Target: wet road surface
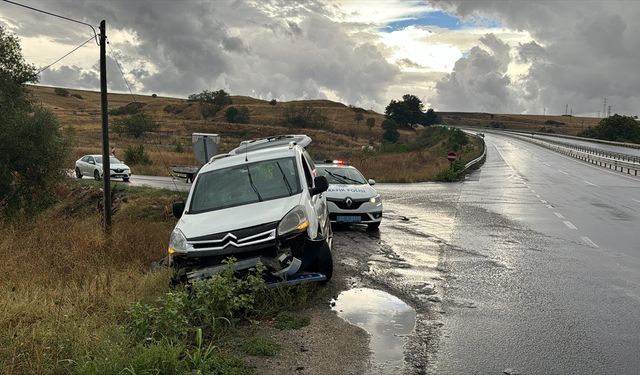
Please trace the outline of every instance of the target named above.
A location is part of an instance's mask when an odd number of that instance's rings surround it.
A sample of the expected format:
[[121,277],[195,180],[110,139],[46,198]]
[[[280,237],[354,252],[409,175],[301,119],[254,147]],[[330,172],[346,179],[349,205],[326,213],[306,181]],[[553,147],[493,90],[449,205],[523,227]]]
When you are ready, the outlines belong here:
[[[393,288],[416,279],[425,280],[420,273],[425,272],[433,279],[435,292],[443,299],[424,308],[417,305],[419,319],[426,318],[425,327],[439,327],[426,334],[420,332],[421,322],[417,322],[415,335],[429,341],[425,353],[412,353],[420,339],[408,343],[405,372],[446,374],[501,373],[507,369],[526,374],[637,373],[640,361],[640,179],[620,175],[581,162],[514,138],[487,134],[488,157],[484,166],[461,183],[447,184],[380,185],[379,189],[391,214],[381,229],[380,239],[409,264],[395,272],[401,276],[382,281]],[[404,297],[413,304],[422,297],[415,289]],[[393,221],[393,214],[405,215],[409,221]],[[413,232],[415,243],[401,237]],[[421,367],[419,361],[427,359],[426,367]],[[405,234],[399,236],[392,231],[399,230]]]

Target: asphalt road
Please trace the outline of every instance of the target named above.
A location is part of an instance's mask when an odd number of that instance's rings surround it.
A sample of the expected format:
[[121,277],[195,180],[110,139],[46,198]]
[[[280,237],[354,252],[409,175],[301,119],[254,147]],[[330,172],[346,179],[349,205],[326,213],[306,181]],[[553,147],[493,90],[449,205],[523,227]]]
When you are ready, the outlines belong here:
[[[452,184],[385,185],[378,189],[394,211],[408,213],[423,232],[432,234],[443,241],[435,270],[440,271],[444,281],[436,286],[444,301],[439,308],[441,326],[435,351],[429,357],[428,372],[442,374],[501,373],[509,368],[514,373],[537,374],[636,374],[640,365],[640,180],[595,167],[514,138],[486,133],[488,152],[486,164],[462,183]],[[380,239],[388,240],[383,227]]]
[[[640,179],[596,167],[512,137],[486,133],[487,159],[482,168],[460,183],[384,184],[375,185],[384,198],[385,216],[380,231],[372,234],[361,228],[341,228],[335,231],[334,259],[342,273],[349,275],[346,287],[364,287],[384,290],[408,303],[416,310],[415,330],[404,341],[404,373],[467,374],[500,374],[504,372],[527,374],[637,374],[640,364]],[[160,177],[133,176],[131,184],[173,189],[188,190],[189,184]],[[373,364],[369,373],[397,373],[401,371],[396,365]]]

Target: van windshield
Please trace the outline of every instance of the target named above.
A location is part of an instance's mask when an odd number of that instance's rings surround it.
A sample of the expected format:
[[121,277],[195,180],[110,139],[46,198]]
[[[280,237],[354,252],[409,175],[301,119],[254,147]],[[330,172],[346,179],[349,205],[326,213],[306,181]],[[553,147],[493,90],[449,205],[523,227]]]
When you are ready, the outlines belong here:
[[298,194],[302,191],[294,158],[282,158],[239,165],[203,173],[198,176],[189,208],[189,213],[197,213],[216,210],[276,199]]

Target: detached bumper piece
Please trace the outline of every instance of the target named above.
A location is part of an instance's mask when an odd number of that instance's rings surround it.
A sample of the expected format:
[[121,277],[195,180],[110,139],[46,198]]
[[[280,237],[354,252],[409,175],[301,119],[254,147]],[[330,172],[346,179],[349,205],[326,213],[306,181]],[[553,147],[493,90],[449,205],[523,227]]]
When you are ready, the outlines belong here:
[[[302,263],[298,258],[281,256],[277,258],[273,258],[262,256],[258,256],[237,261],[232,264],[232,268],[234,272],[240,272],[248,270],[255,267],[259,262],[266,266],[267,270],[271,273],[271,277],[267,279],[267,286],[270,288],[282,285],[293,285],[307,282],[320,281],[326,280],[326,276],[319,273],[298,273]],[[200,279],[212,277],[225,271],[230,266],[225,264],[221,264],[190,271],[186,273],[186,278],[188,282]]]

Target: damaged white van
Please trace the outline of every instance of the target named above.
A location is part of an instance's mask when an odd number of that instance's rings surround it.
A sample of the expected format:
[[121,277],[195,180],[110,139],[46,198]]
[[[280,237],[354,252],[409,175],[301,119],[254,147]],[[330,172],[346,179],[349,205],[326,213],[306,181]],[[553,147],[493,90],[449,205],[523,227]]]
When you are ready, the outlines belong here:
[[285,135],[243,142],[231,152],[213,157],[198,173],[186,201],[174,203],[173,214],[180,219],[170,237],[168,252],[175,271],[174,282],[182,282],[211,276],[222,271],[227,266],[221,263],[229,257],[236,258],[234,268],[239,271],[253,267],[259,262],[263,263],[276,281],[313,279],[329,281],[334,271],[331,254],[332,232],[324,193],[328,188],[327,178],[317,175],[313,162],[304,148],[312,139],[305,135]]

